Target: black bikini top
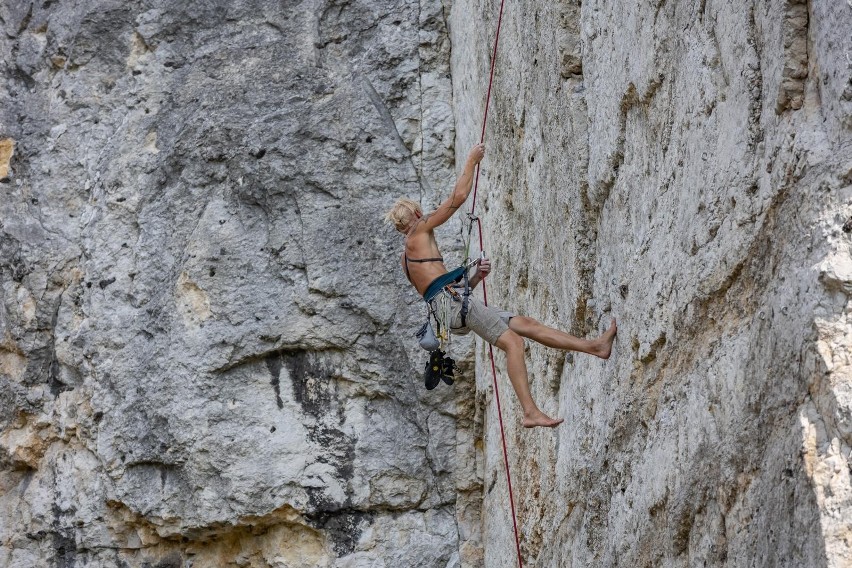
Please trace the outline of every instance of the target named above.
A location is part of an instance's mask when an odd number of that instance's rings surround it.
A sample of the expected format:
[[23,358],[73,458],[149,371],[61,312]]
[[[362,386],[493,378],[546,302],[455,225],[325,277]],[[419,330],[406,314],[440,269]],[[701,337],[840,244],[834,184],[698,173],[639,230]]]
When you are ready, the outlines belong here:
[[404,256],[405,264],[405,271],[407,278],[411,281],[408,265],[409,262],[425,263],[426,262],[443,262],[443,257],[428,258],[420,259],[416,259],[410,258],[406,255]]

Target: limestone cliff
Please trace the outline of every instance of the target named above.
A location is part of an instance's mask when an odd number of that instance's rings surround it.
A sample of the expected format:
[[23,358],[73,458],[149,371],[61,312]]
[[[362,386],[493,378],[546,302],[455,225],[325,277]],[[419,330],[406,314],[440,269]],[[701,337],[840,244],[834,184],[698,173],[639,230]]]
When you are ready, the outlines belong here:
[[456,390],[424,391],[419,374],[423,359],[411,338],[412,322],[422,313],[413,292],[401,287],[395,270],[399,238],[381,224],[381,214],[400,193],[433,203],[453,179],[454,143],[448,36],[443,5],[438,1],[384,2],[144,1],[20,2],[0,3],[0,47],[4,76],[0,100],[2,308],[0,312],[0,512],[0,566],[276,566],[451,565],[468,540],[476,557],[477,540],[459,533],[459,504],[473,499],[456,474],[474,448],[455,419],[473,413],[464,380]]
[[[842,2],[706,0],[701,2],[564,0],[507,3],[499,51],[481,210],[495,269],[488,298],[581,335],[596,335],[616,316],[621,324],[614,354],[607,362],[530,346],[535,395],[544,409],[567,419],[556,432],[523,432],[511,418],[508,434],[526,566],[849,566],[852,562],[852,493],[849,458],[852,451],[852,321],[852,234],[852,5]],[[455,2],[450,25],[459,151],[476,139],[498,3]],[[486,566],[513,566],[513,545],[488,374],[480,372],[476,389],[487,397],[484,517]],[[506,395],[511,415],[518,416],[515,399]]]
[[[401,194],[434,206],[452,185],[457,161],[478,138],[498,5],[494,0],[76,1],[11,0],[0,4],[0,286],[0,565],[76,567],[508,567],[516,565],[490,378],[480,342],[472,363],[469,340],[453,345],[464,371],[454,387],[425,392],[419,374],[424,358],[411,336],[423,308],[398,269],[399,237],[379,224],[383,210]],[[850,300],[852,293],[852,6],[838,0],[518,1],[506,4],[478,206],[495,272],[489,280],[489,300],[584,336],[595,336],[613,316],[621,323],[615,352],[608,362],[529,346],[534,393],[544,410],[567,418],[556,431],[524,431],[498,356],[525,566],[844,566],[852,563]],[[455,223],[440,235],[451,257],[459,226]]]

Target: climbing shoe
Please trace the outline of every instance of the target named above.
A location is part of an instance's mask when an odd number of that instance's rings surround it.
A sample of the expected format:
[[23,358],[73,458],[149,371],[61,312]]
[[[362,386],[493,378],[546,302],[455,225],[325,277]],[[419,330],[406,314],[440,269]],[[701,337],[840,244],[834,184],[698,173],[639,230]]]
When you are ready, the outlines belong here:
[[435,350],[430,353],[429,361],[427,361],[424,375],[425,383],[426,390],[432,390],[440,383],[443,370],[443,352],[439,350]]
[[452,385],[454,382],[454,378],[453,380],[454,373],[457,368],[454,359],[444,355],[442,361],[442,365],[441,380],[448,385]]

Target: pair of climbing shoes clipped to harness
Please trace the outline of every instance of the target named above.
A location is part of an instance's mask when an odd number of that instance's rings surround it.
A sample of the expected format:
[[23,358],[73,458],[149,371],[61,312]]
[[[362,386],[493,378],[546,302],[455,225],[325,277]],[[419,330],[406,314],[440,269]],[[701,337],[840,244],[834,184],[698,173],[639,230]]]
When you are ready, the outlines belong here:
[[433,390],[442,381],[448,385],[452,385],[454,381],[453,377],[457,366],[454,359],[450,358],[444,351],[438,349],[431,352],[426,365],[424,376],[426,390]]

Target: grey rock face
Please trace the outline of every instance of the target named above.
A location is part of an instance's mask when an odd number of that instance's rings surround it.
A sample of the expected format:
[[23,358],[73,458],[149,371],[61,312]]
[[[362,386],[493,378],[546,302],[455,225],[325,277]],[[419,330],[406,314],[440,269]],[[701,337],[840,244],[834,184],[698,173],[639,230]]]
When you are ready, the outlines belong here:
[[[852,564],[850,486],[850,308],[852,187],[851,6],[842,2],[615,2],[570,0],[556,3],[524,2],[507,4],[488,132],[481,211],[495,266],[490,299],[580,335],[595,336],[616,316],[620,323],[615,352],[608,362],[530,346],[533,392],[543,409],[567,420],[556,432],[521,432],[515,398],[506,395],[510,448],[526,566],[847,566]],[[459,152],[478,137],[498,3],[454,2],[450,22]],[[476,386],[486,406],[485,535],[487,567],[516,565],[489,375],[481,372]]]
[[458,561],[460,545],[477,555],[476,535],[459,535],[456,501],[475,501],[477,486],[455,478],[456,464],[475,450],[456,424],[471,428],[473,407],[464,400],[465,383],[426,395],[419,372],[425,358],[411,336],[422,308],[396,268],[400,239],[380,223],[384,210],[402,194],[434,203],[453,180],[454,136],[447,28],[440,2],[19,2],[0,5],[4,80],[0,100],[0,159],[0,192],[2,295],[0,349],[2,484],[0,533],[0,563],[4,566],[445,566]]
[[[214,2],[5,2],[0,7],[4,81],[0,89],[0,472],[0,566],[498,567],[516,565],[489,368],[480,346],[475,371],[465,341],[453,345],[465,371],[453,389],[422,390],[419,374],[424,358],[411,335],[423,309],[398,270],[399,237],[379,224],[383,210],[402,194],[434,206],[453,182],[455,161],[478,139],[498,3],[454,2]],[[510,3],[505,14],[478,207],[496,272],[489,279],[489,300],[582,336],[595,336],[616,316],[621,331],[609,361],[529,347],[533,393],[544,411],[567,419],[556,431],[525,431],[497,354],[526,566],[847,566],[852,560],[850,524],[852,227],[851,9],[844,2],[613,2]],[[451,254],[459,223],[438,236]]]

